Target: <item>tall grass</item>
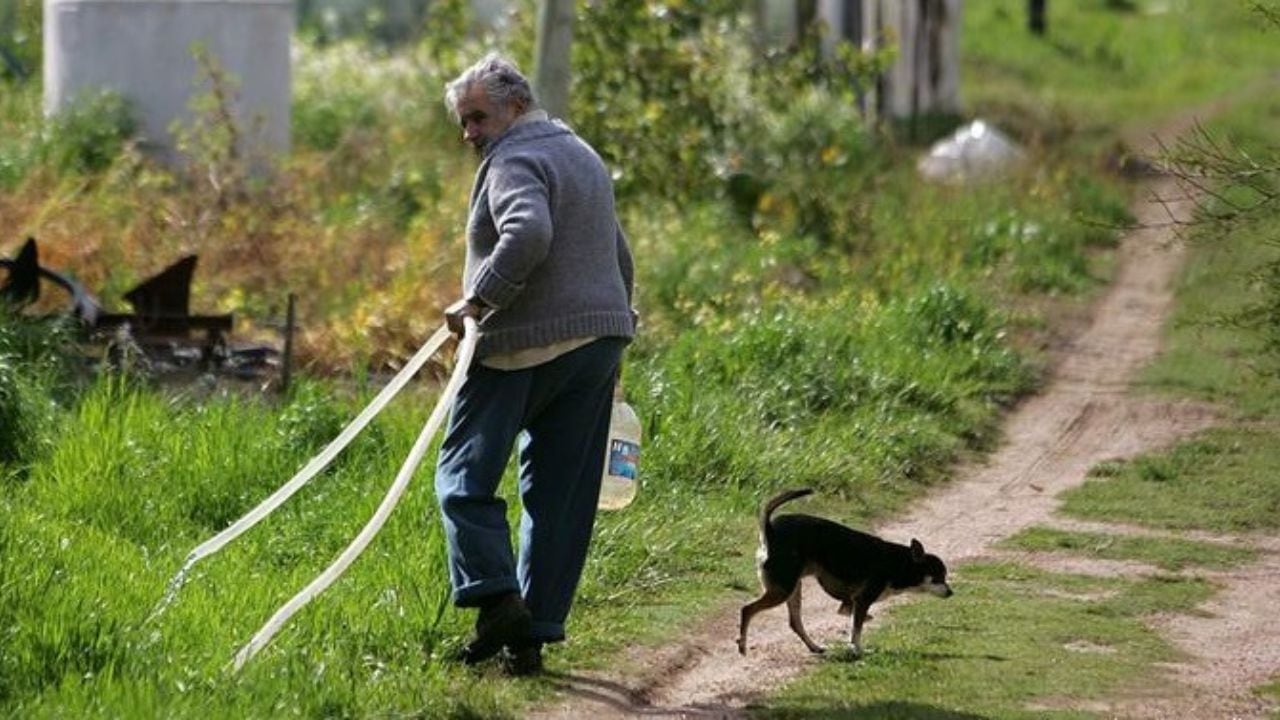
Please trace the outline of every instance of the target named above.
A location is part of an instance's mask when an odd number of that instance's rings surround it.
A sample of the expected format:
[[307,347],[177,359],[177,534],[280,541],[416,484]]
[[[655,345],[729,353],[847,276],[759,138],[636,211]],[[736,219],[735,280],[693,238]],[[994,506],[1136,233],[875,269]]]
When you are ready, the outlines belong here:
[[[445,616],[448,589],[441,545],[430,493],[419,485],[354,572],[312,608],[307,621],[281,636],[277,660],[249,670],[242,679],[222,674],[223,664],[266,616],[327,564],[372,513],[416,432],[416,412],[427,398],[411,400],[357,441],[340,462],[253,533],[203,565],[168,614],[147,625],[145,619],[184,552],[244,513],[318,449],[317,437],[351,410],[305,387],[281,408],[232,396],[195,403],[169,399],[119,378],[104,378],[68,413],[56,447],[21,484],[9,486],[3,504],[0,606],[7,638],[0,653],[0,698],[23,714],[118,713],[135,701],[171,716],[253,714],[276,704],[312,716],[354,703],[352,682],[376,691],[388,683],[441,685],[440,670],[428,661],[443,641],[461,633],[454,616]],[[336,683],[324,671],[326,665],[342,680]]]

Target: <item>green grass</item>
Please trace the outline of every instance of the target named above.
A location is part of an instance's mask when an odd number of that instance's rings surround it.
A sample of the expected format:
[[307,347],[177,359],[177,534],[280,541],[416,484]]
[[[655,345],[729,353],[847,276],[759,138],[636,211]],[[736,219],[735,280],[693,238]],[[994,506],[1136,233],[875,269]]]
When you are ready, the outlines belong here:
[[1170,577],[1110,579],[1047,573],[1009,564],[976,564],[959,567],[950,581],[957,594],[947,600],[922,598],[876,616],[866,636],[867,653],[854,662],[846,656],[827,658],[815,672],[793,683],[756,715],[769,718],[1001,718],[1092,717],[1084,708],[1089,701],[1107,698],[1143,677],[1152,663],[1174,661],[1178,654],[1143,622],[1153,613],[1189,612],[1212,593],[1212,587],[1201,580]]
[[1242,88],[1264,77],[1280,57],[1280,50],[1267,23],[1244,2],[1206,3],[1172,3],[1138,0],[1136,12],[1113,10],[1102,0],[1049,4],[1049,33],[1043,39],[1026,32],[1026,4],[1020,0],[991,0],[966,7],[965,30],[961,37],[966,103],[1012,126],[1027,138],[1050,141],[1076,133],[1102,140],[1115,127],[1141,128],[1174,114],[1177,110]]
[[[465,635],[470,616],[449,606],[443,547],[427,469],[422,470],[383,533],[343,579],[304,610],[239,677],[226,673],[228,659],[269,616],[331,561],[371,515],[407,450],[432,399],[417,392],[397,402],[326,471],[271,517],[222,552],[202,562],[172,607],[156,621],[144,622],[186,552],[256,504],[334,435],[354,410],[354,402],[336,401],[322,384],[304,383],[283,406],[231,396],[192,403],[165,397],[124,380],[107,378],[95,386],[64,416],[57,443],[21,479],[4,484],[0,504],[0,618],[6,637],[0,652],[0,702],[23,717],[154,715],[172,717],[251,716],[284,706],[314,716],[385,714],[500,716],[547,691],[536,683],[511,683],[440,660]],[[739,551],[750,543],[753,515],[740,494],[709,498],[687,488],[663,493],[660,487],[645,491],[627,512],[603,515],[575,613],[574,645],[549,657],[550,666],[600,664],[601,654],[637,640],[656,639],[655,630],[741,585],[751,568]],[[663,521],[673,513],[695,518],[679,525]],[[736,578],[723,575],[735,563],[743,566]]]
[[1248,563],[1257,558],[1257,552],[1251,549],[1210,542],[1199,542],[1176,538],[1143,537],[1087,532],[1073,532],[1034,526],[1000,542],[1000,546],[1025,550],[1048,552],[1066,552],[1111,560],[1135,560],[1152,565],[1167,571],[1179,571],[1189,567],[1226,568]]
[[1169,451],[1145,455],[1128,462],[1109,462],[1094,468],[1085,484],[1064,494],[1062,513],[1088,519],[1138,523],[1170,529],[1202,529],[1227,532],[1275,530],[1280,524],[1280,483],[1273,471],[1280,456],[1274,427],[1238,428],[1213,429],[1192,442],[1180,444]]
[[40,107],[39,88],[34,84],[0,83],[0,189],[8,189],[18,183],[35,160],[36,141],[31,130],[38,122]]
[[[1255,688],[1255,693],[1262,697],[1267,698],[1273,702],[1280,702],[1280,676],[1270,682]],[[1273,711],[1271,715],[1273,718],[1280,717],[1280,711]]]

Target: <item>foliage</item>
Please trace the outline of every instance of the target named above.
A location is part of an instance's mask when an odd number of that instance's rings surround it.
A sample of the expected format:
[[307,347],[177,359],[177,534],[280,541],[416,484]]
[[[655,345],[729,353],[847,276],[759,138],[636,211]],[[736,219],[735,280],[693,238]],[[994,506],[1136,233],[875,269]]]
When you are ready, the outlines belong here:
[[683,196],[706,187],[712,157],[720,154],[720,143],[733,118],[728,114],[729,84],[741,78],[741,58],[728,59],[741,43],[731,41],[736,13],[720,7],[690,23],[689,17],[665,5],[655,5],[641,0],[623,0],[619,2],[592,4],[581,10],[573,45],[575,80],[570,119],[579,131],[595,145],[614,170],[617,189],[624,195],[641,187]]
[[431,33],[432,27],[440,18],[439,8],[443,5],[459,6],[454,0],[299,0],[297,7],[298,33],[310,41],[321,46],[354,40],[384,49],[391,49],[412,43]]
[[43,141],[44,149],[55,168],[70,173],[92,174],[103,171],[118,157],[136,129],[136,123],[127,100],[115,93],[103,91],[78,100],[69,107],[60,112],[48,123]]
[[38,88],[32,84],[29,89],[20,86],[0,103],[0,108],[23,119],[11,135],[0,137],[0,188],[16,188],[35,168],[46,167],[57,173],[70,176],[99,174],[111,166],[124,152],[136,129],[136,123],[128,102],[118,94],[107,92],[86,94],[48,120],[40,118],[37,104]]
[[[617,188],[625,196],[638,191],[673,198],[741,191],[724,183],[768,187],[782,168],[795,174],[858,160],[863,133],[853,97],[854,87],[867,87],[880,58],[866,59],[848,45],[829,58],[816,50],[817,42],[803,45],[804,51],[753,58],[754,40],[736,2],[651,3],[640,0],[588,4],[580,13],[574,44],[575,89],[571,120],[615,169]],[[814,86],[815,92],[794,108],[794,89]],[[760,192],[747,187],[747,211]],[[844,136],[853,149],[833,140]],[[806,217],[808,224],[822,219]]]
[[27,83],[5,87],[4,92],[0,92],[0,189],[10,190],[19,185],[29,172],[39,161],[39,134],[41,110],[40,105],[41,101],[39,88],[35,84]]
[[[1252,138],[1251,148],[1199,126],[1190,137],[1169,150],[1167,157],[1174,172],[1189,191],[1210,198],[1194,221],[1203,238],[1224,239],[1234,237],[1250,238],[1272,251],[1280,249],[1280,241],[1264,229],[1280,218],[1280,147],[1274,134],[1266,138]],[[1258,367],[1268,373],[1280,376],[1280,257],[1271,252],[1270,257],[1249,271],[1245,280],[1255,296],[1242,306],[1219,315],[1215,322],[1247,330],[1260,338],[1263,361]]]
[[822,246],[837,246],[846,251],[857,250],[859,231],[868,224],[874,179],[888,167],[890,156],[882,150],[876,151],[877,139],[866,126],[857,107],[844,95],[815,87],[800,91],[787,106],[757,117],[761,126],[732,139],[721,174],[727,175],[729,195],[740,212],[762,232],[770,231],[787,236],[812,237]]
[[43,36],[42,32],[43,0],[8,0],[0,6],[0,88],[7,92],[6,82],[29,80],[40,75]]

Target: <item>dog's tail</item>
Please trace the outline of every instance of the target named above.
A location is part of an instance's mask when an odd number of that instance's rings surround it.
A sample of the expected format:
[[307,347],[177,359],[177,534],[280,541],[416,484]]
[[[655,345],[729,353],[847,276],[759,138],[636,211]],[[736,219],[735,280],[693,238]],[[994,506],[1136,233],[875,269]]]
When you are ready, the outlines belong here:
[[812,488],[802,488],[782,492],[769,500],[762,507],[759,520],[761,533],[767,542],[772,514],[783,504],[792,500],[809,495],[814,492]]

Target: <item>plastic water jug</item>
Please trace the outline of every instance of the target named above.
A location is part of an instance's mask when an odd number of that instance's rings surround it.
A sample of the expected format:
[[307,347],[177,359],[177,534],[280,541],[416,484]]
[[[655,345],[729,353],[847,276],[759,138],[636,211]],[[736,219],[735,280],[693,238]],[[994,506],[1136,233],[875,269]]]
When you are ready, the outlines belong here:
[[610,510],[621,509],[630,504],[636,494],[638,479],[637,475],[641,437],[641,427],[639,419],[633,408],[623,400],[620,387],[615,392],[611,415],[601,489],[598,505],[599,509]]

